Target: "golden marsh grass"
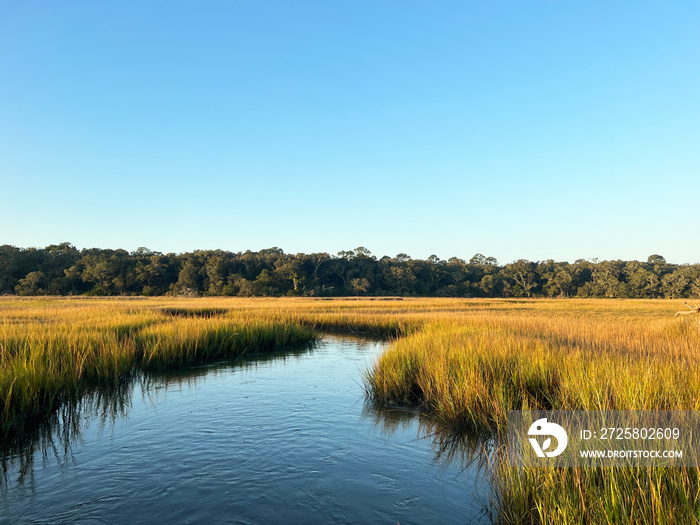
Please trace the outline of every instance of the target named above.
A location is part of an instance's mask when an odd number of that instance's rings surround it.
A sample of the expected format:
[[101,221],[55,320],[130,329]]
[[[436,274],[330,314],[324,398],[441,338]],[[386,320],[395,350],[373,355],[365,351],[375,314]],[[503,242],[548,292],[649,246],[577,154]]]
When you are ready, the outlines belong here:
[[[54,409],[62,400],[102,384],[116,384],[143,370],[179,367],[313,340],[319,331],[360,332],[397,339],[364,376],[368,396],[377,403],[419,403],[452,428],[500,431],[509,410],[531,409],[652,410],[659,409],[698,410],[700,406],[700,323],[697,316],[673,317],[683,304],[666,300],[553,300],[453,299],[357,300],[200,298],[196,299],[4,298],[0,300],[0,418],[4,435]],[[498,460],[493,467],[494,500],[500,521],[508,523],[692,523],[700,514],[699,468],[515,469]]]

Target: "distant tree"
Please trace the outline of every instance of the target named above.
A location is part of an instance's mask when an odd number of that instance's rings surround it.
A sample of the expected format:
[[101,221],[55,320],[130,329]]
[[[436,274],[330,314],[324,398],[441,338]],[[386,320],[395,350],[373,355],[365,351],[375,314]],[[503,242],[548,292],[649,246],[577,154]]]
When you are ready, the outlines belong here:
[[27,271],[19,275],[18,261],[20,249],[9,245],[2,245],[0,248],[0,294],[14,292],[16,286],[20,277],[26,276]]
[[92,284],[91,293],[98,295],[112,295],[116,292],[114,284],[119,274],[119,269],[115,261],[112,257],[113,252],[109,251],[101,254],[89,254],[81,258],[80,262],[83,268],[81,275],[81,279],[86,283]]
[[166,284],[168,277],[168,258],[157,254],[152,254],[151,256],[138,261],[132,271],[132,275],[131,279],[137,292],[146,295],[153,295],[164,292],[167,288]]
[[443,273],[443,269],[442,265],[433,263],[428,260],[412,260],[407,263],[416,277],[415,286],[416,292],[420,295],[434,295],[440,286],[440,281]]
[[307,256],[311,263],[313,268],[313,275],[317,278],[319,275],[319,270],[321,266],[326,262],[330,260],[330,256],[326,253],[314,253]]
[[366,295],[369,290],[370,290],[371,286],[369,280],[363,277],[364,278],[356,278],[350,280],[350,285],[354,295]]
[[499,273],[497,274],[486,274],[478,284],[478,288],[486,297],[498,297],[503,296],[504,284],[502,275]]
[[480,253],[476,253],[469,261],[469,264],[482,266],[487,264],[487,259],[484,255]]
[[20,295],[41,295],[45,292],[40,287],[43,283],[45,277],[43,273],[39,271],[29,272],[26,277],[20,279],[18,284],[15,288],[15,291]]
[[624,272],[628,284],[629,296],[640,298],[653,298],[658,296],[659,292],[659,286],[660,282],[659,278],[654,272],[649,270],[636,261],[625,263]]
[[444,268],[445,272],[445,276],[449,284],[447,285],[452,285],[456,287],[460,284],[467,280],[468,274],[468,270],[467,265],[464,260],[452,256],[448,261]]
[[551,281],[553,289],[557,291],[557,295],[565,297],[571,296],[574,292],[576,271],[577,269],[573,266],[567,264],[558,267],[556,272]]
[[200,284],[200,267],[191,259],[186,259],[182,265],[178,275],[178,279],[173,288],[174,293],[178,293],[184,289],[190,290],[195,292],[199,292],[202,290]]
[[203,285],[206,290],[207,295],[217,296],[223,294],[224,288],[228,274],[228,261],[224,254],[216,254],[207,259],[201,272],[203,273],[204,279]]
[[361,246],[356,248],[355,249],[354,251],[355,257],[364,257],[368,258],[372,257],[370,250],[364,247]]
[[362,247],[360,247],[355,249],[355,256],[352,262],[352,264],[354,271],[353,275],[366,279],[369,284],[369,288],[363,293],[368,294],[376,290],[380,278],[379,264],[376,257],[371,255],[370,251]]
[[688,296],[692,284],[698,277],[699,272],[695,268],[688,266],[682,266],[671,273],[667,273],[662,279],[660,287],[664,297],[674,299]]
[[391,292],[395,295],[402,295],[412,291],[416,278],[411,269],[406,266],[390,266],[383,274],[384,281]]
[[603,261],[593,265],[592,278],[591,295],[612,298],[625,296],[625,290],[621,280],[622,274],[625,264],[622,260],[615,261]]
[[72,290],[72,283],[65,277],[65,269],[70,267],[78,261],[80,257],[80,252],[68,242],[65,242],[57,245],[51,245],[39,251],[42,255],[39,262],[37,269],[44,274],[44,285],[47,293],[53,295],[61,295],[66,294]]
[[572,264],[548,260],[536,263],[521,259],[501,267],[495,258],[476,253],[468,262],[455,256],[443,261],[434,254],[425,260],[413,259],[405,253],[377,258],[364,246],[340,252],[334,258],[325,253],[287,255],[277,246],[255,252],[201,251],[167,255],[142,247],[130,253],[124,250],[83,249],[79,251],[68,242],[41,248],[19,248],[8,245],[0,246],[0,293],[45,294],[92,294],[195,295],[203,293],[210,295],[360,295],[383,294],[468,297],[473,296],[501,297],[505,296],[588,297],[700,297],[700,265],[670,265],[662,256],[655,254],[642,261],[604,261],[579,259]]
[[695,277],[691,282],[689,286],[689,297],[691,297],[700,298],[700,277]]
[[502,273],[506,284],[511,286],[512,295],[531,297],[533,289],[537,286],[535,270],[536,264],[524,259],[520,259],[505,266]]
[[65,279],[66,285],[69,289],[69,294],[74,294],[83,291],[83,285],[85,282],[82,278],[82,274],[84,267],[81,263],[77,263],[64,270]]
[[287,286],[285,291],[292,291],[294,295],[305,295],[309,287],[310,274],[309,270],[308,261],[304,254],[298,254],[296,255],[289,255],[285,258],[278,259],[274,273],[280,282],[288,281],[292,286],[292,290]]
[[254,287],[255,295],[272,296],[282,295],[284,288],[281,284],[277,276],[270,271],[266,269],[259,274],[254,283]]
[[338,252],[338,257],[333,259],[330,264],[330,268],[335,275],[340,279],[340,285],[343,293],[349,290],[348,285],[350,278],[357,272],[352,260],[356,254],[354,252],[344,251]]

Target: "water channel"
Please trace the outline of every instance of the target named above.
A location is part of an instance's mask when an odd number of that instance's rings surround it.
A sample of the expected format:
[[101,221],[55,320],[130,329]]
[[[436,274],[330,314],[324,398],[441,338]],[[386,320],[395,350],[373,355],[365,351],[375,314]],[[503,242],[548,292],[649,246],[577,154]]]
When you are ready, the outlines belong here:
[[48,426],[1,454],[0,489],[0,523],[398,523],[489,523],[489,488],[486,470],[480,467],[479,444],[443,433],[435,421],[415,409],[376,408],[366,403],[361,376],[383,349],[384,343],[329,335],[312,347],[138,378],[114,393],[88,396],[79,406],[62,409]]

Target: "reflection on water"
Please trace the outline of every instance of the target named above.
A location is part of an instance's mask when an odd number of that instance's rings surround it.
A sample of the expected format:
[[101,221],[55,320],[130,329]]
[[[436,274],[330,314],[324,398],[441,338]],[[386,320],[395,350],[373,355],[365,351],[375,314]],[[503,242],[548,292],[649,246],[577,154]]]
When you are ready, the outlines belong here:
[[363,416],[371,420],[388,438],[398,432],[404,432],[417,424],[417,439],[428,440],[431,444],[433,461],[445,467],[454,467],[464,470],[476,466],[479,473],[487,474],[490,461],[493,457],[498,444],[494,436],[490,433],[468,432],[455,432],[451,428],[443,426],[439,420],[427,414],[418,408],[409,408],[401,406],[387,407],[378,406],[371,402],[366,402],[363,412]]
[[93,390],[77,402],[67,403],[40,427],[6,444],[0,452],[0,523],[23,521],[62,522],[224,522],[241,523],[280,522],[324,523],[393,522],[487,523],[491,521],[487,508],[489,489],[483,466],[494,444],[487,436],[455,435],[418,410],[378,408],[366,403],[361,383],[362,373],[384,348],[382,343],[332,336],[313,347],[165,373],[140,375],[116,387]]
[[133,403],[134,391],[138,389],[143,403],[155,406],[159,399],[159,395],[170,387],[195,388],[198,380],[208,375],[214,376],[233,366],[243,369],[253,369],[267,362],[279,361],[283,362],[300,357],[312,351],[313,343],[272,353],[255,355],[251,358],[220,362],[201,366],[161,372],[135,373],[118,384],[97,387],[85,393],[78,399],[67,400],[45,420],[0,444],[0,490],[5,490],[12,481],[9,476],[13,471],[16,475],[16,482],[20,484],[31,483],[34,463],[39,458],[46,462],[51,457],[60,466],[70,461],[73,446],[79,443],[83,433],[96,426],[98,436],[113,432],[117,418],[127,418]]
[[31,483],[34,464],[37,459],[47,460],[51,455],[60,466],[70,461],[72,448],[80,440],[82,433],[96,423],[100,433],[114,423],[117,418],[126,417],[131,404],[134,390],[134,383],[130,381],[115,386],[99,388],[87,393],[77,400],[70,400],[64,403],[46,419],[33,428],[10,438],[0,446],[0,489],[7,489],[10,473],[16,473],[16,483]]

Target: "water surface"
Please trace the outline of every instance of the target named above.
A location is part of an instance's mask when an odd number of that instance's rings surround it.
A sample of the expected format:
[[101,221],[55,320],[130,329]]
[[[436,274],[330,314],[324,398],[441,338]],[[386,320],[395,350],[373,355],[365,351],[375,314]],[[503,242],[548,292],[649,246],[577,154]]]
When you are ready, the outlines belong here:
[[489,523],[483,504],[488,500],[488,485],[468,442],[444,436],[435,422],[417,410],[378,410],[366,404],[361,383],[362,373],[383,348],[381,343],[328,336],[314,348],[228,362],[140,379],[107,396],[87,398],[79,407],[64,410],[56,422],[4,457],[4,479],[0,480],[0,522],[5,523],[453,523]]

